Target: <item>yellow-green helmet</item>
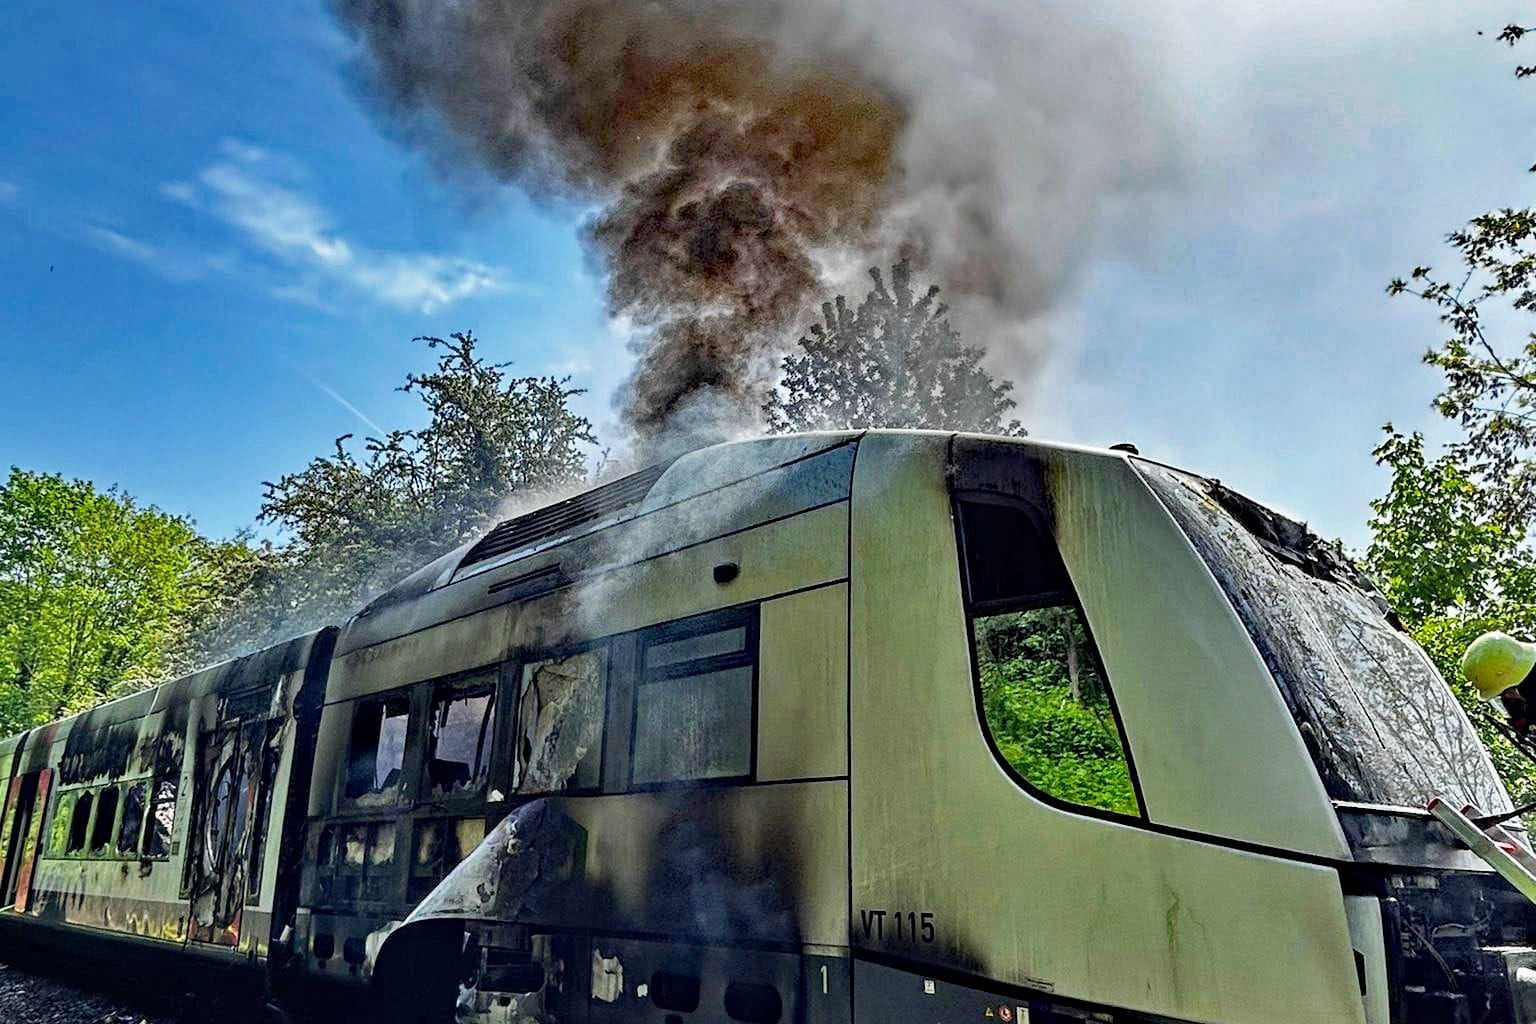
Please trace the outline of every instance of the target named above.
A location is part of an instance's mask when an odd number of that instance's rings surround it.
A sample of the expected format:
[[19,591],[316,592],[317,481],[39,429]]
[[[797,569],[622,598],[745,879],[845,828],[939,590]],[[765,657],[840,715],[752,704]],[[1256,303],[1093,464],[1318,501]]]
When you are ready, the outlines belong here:
[[1536,644],[1521,641],[1500,631],[1491,631],[1480,636],[1469,645],[1462,660],[1463,675],[1478,691],[1484,700],[1492,700],[1509,688],[1522,682],[1536,665]]

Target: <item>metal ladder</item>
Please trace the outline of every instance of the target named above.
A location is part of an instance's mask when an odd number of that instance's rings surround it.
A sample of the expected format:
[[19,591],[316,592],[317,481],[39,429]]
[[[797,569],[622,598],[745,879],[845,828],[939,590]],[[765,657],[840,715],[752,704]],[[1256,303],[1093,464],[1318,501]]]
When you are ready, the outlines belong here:
[[1536,904],[1536,855],[1500,823],[1481,827],[1472,819],[1483,813],[1476,805],[1468,804],[1458,811],[1438,797],[1429,800],[1427,810],[1469,848],[1531,902]]

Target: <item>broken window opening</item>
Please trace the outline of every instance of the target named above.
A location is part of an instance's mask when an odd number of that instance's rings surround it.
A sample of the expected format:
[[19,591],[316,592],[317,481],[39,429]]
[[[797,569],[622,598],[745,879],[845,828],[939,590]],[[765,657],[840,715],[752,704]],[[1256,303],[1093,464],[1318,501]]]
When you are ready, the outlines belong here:
[[749,777],[752,769],[752,728],[757,650],[755,618],[743,619],[756,609],[733,613],[725,623],[716,615],[682,626],[668,623],[643,641],[642,674],[636,687],[631,782],[636,786]]
[[352,725],[345,797],[361,804],[379,804],[393,802],[397,794],[404,758],[409,718],[409,699],[403,695],[380,700],[359,702],[355,707]]
[[143,821],[146,809],[147,783],[141,780],[130,784],[125,791],[123,801],[123,808],[116,846],[118,853],[126,855],[137,855],[143,828]]
[[252,727],[259,739],[263,732],[265,737],[260,750],[261,776],[257,791],[257,805],[255,809],[255,826],[250,839],[250,860],[247,873],[247,899],[252,902],[259,899],[269,832],[271,804],[280,751],[281,727],[273,721],[263,726],[257,725]]
[[1025,509],[1015,504],[983,500],[964,500],[958,503],[967,599],[971,617],[971,638],[984,727],[1002,761],[1035,792],[1063,803],[1129,816],[1139,816],[1140,808],[1116,710],[1069,577],[1051,538]]
[[608,653],[604,646],[562,658],[524,665],[519,698],[512,784],[515,791],[522,794],[590,790],[600,786]]
[[111,851],[113,833],[116,823],[119,795],[117,786],[102,789],[98,798],[94,824],[91,830],[89,851],[92,856],[107,856]]
[[236,794],[236,760],[227,756],[217,770],[210,794],[210,801],[205,818],[202,843],[202,868],[204,875],[218,875],[222,869],[222,857],[225,850],[224,839],[235,811],[233,805]]
[[88,791],[79,794],[75,800],[71,815],[67,843],[64,850],[66,854],[78,852],[84,849],[86,841],[94,800],[92,793]]
[[163,777],[153,784],[154,797],[147,825],[143,854],[145,859],[168,859],[172,851],[172,837],[176,817],[178,780]]
[[427,782],[430,793],[435,797],[478,792],[484,789],[489,774],[494,717],[494,678],[488,682],[468,688],[461,686],[440,691],[433,699],[427,757]]
[[74,792],[60,792],[56,799],[53,813],[48,825],[47,851],[53,856],[62,856],[66,851],[75,802],[78,794]]

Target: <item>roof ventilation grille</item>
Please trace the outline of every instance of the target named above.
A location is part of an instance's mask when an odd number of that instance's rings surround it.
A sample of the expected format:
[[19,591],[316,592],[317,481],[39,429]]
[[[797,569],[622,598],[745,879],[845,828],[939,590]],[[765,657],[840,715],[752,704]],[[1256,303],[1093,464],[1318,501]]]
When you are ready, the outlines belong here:
[[471,548],[459,565],[460,569],[529,547],[545,540],[566,535],[584,525],[610,516],[641,502],[652,486],[665,471],[669,463],[656,465],[510,520],[503,521]]

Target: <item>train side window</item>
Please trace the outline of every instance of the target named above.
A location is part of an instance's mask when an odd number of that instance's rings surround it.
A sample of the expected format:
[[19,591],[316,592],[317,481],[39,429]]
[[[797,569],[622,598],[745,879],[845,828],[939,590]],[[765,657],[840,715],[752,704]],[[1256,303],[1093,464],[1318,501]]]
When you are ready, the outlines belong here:
[[144,859],[164,859],[170,857],[176,813],[178,780],[162,777],[153,783],[154,797],[146,824],[143,854]]
[[513,770],[513,790],[524,794],[595,789],[600,783],[608,662],[608,648],[599,647],[562,658],[530,663],[523,667],[519,692]]
[[92,856],[105,856],[111,853],[112,839],[116,823],[119,798],[119,789],[115,786],[102,789],[98,797],[94,823],[90,834],[89,851]]
[[319,832],[315,864],[317,869],[318,903],[325,906],[348,907],[359,901],[383,902],[395,899],[398,822],[394,821],[341,823],[326,826]]
[[743,778],[752,772],[753,712],[757,650],[755,608],[725,616],[713,616],[659,627],[642,638],[640,672],[636,688],[630,780],[636,787],[695,780]]
[[493,676],[488,682],[468,686],[460,685],[440,690],[434,695],[430,717],[426,769],[429,792],[436,797],[475,792],[483,789],[488,777],[494,728],[495,681]]
[[415,827],[414,843],[409,875],[407,896],[408,902],[415,903],[426,897],[447,874],[483,841],[486,833],[485,818],[464,818],[460,819],[418,820]]
[[55,800],[53,811],[48,827],[47,850],[51,856],[60,856],[64,854],[67,846],[74,805],[78,795],[74,792],[59,792]]
[[992,744],[1014,773],[1037,792],[1062,803],[1136,817],[1140,809],[1112,695],[1070,581],[1052,540],[1025,509],[1015,504],[962,500],[958,508],[973,649],[984,723]]
[[64,850],[65,854],[79,852],[85,848],[94,801],[93,794],[89,791],[81,793],[76,799],[71,814],[67,843]]
[[392,799],[397,790],[403,765],[409,718],[409,699],[403,695],[381,700],[361,701],[355,705],[351,733],[345,795],[348,799],[368,803],[383,803]]
[[124,792],[122,815],[116,845],[118,853],[126,855],[137,855],[146,807],[147,783],[141,780],[130,784]]
[[369,827],[363,885],[362,898],[377,901],[389,900],[396,875],[392,869],[396,852],[397,827],[395,821],[376,823]]

